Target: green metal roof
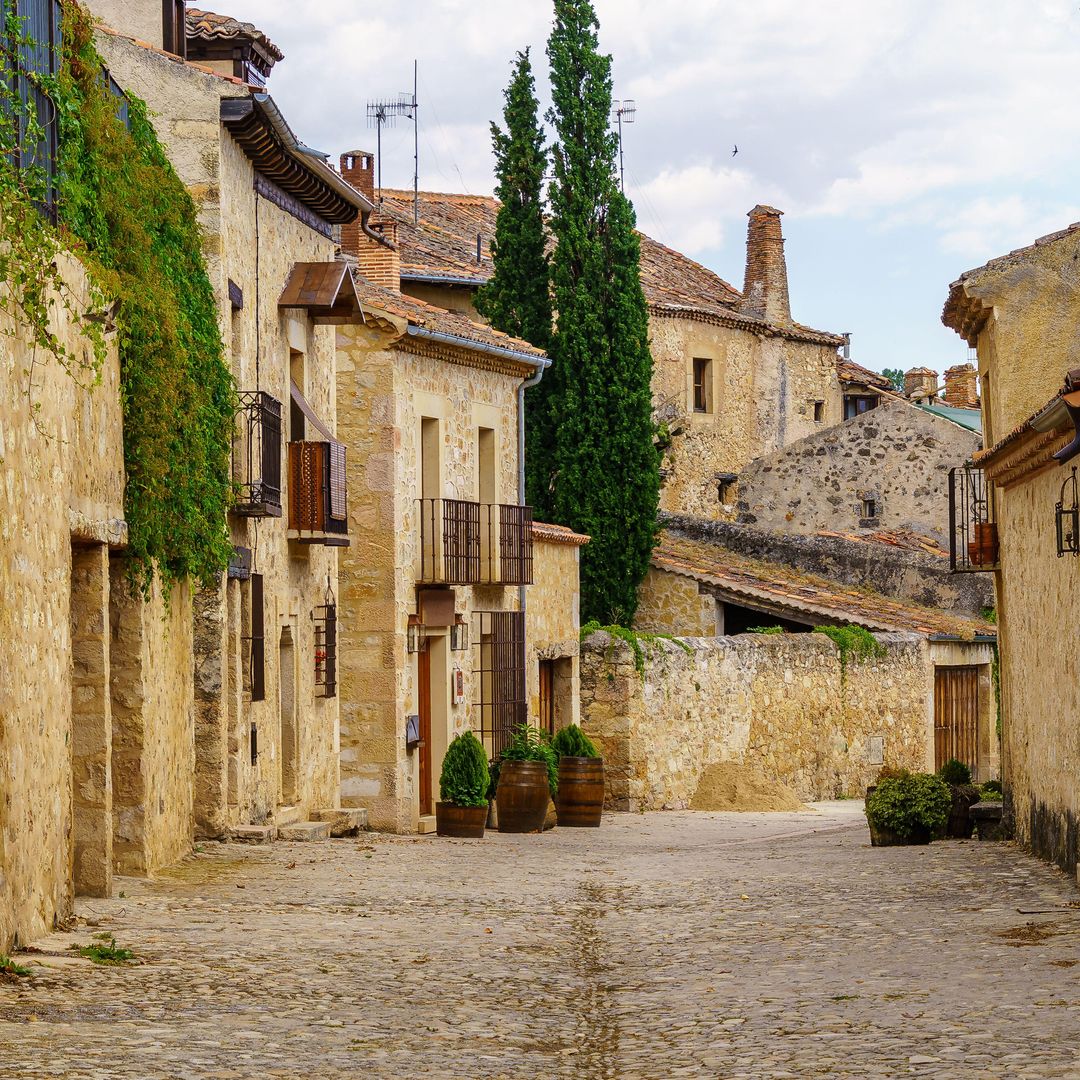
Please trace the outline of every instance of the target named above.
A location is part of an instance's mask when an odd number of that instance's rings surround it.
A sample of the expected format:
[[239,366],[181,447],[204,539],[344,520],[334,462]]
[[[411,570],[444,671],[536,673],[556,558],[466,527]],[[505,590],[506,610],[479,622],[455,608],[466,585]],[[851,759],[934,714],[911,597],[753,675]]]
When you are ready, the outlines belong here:
[[964,428],[982,435],[982,419],[981,410],[951,407],[944,405],[930,405],[918,404],[917,407],[932,414],[940,416],[951,421]]

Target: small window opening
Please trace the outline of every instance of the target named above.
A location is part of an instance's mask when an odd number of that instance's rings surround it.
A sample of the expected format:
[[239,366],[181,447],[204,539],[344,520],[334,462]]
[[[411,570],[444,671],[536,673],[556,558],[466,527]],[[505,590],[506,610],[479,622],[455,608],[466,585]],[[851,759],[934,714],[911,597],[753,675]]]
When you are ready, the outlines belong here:
[[731,502],[735,483],[735,479],[724,479],[719,481],[718,490],[718,495],[720,503],[726,505]]
[[711,370],[712,360],[705,358],[693,358],[693,409],[695,413],[708,413],[712,411],[711,392]]
[[872,519],[877,517],[877,504],[875,499],[863,499],[861,505],[862,512],[861,515],[864,519]]
[[815,401],[813,404],[813,418],[815,423],[822,423],[824,420],[824,401]]

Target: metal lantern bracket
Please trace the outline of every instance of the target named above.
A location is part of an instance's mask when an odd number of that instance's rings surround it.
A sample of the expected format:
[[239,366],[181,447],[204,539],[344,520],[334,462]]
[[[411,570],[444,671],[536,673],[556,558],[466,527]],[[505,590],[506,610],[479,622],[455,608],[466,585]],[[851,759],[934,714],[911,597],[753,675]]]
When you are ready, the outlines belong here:
[[456,613],[454,622],[450,628],[450,650],[456,652],[468,651],[469,647],[469,630],[467,621],[462,614]]
[[1060,496],[1055,509],[1057,546],[1058,558],[1068,554],[1075,556],[1080,555],[1080,499],[1078,493],[1077,468],[1073,467],[1061,486]]
[[421,652],[425,645],[426,639],[425,628],[418,613],[408,615],[407,632],[407,652],[411,655]]

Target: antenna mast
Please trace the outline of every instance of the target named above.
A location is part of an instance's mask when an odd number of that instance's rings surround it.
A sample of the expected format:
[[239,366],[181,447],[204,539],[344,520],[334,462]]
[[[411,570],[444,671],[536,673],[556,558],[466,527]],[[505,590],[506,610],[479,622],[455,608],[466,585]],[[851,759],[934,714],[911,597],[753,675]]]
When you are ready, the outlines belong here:
[[393,126],[399,117],[406,117],[414,122],[414,225],[419,223],[418,200],[418,62],[414,60],[414,82],[412,94],[399,93],[397,100],[384,99],[367,103],[368,127],[374,126],[377,130],[377,185],[380,202],[382,189],[381,172],[382,165],[381,138],[383,126],[387,124]]
[[613,119],[617,122],[618,134],[620,182],[622,191],[625,195],[625,176],[623,152],[623,122],[630,124],[634,122],[636,111],[636,104],[634,99],[626,99],[622,100],[613,100]]

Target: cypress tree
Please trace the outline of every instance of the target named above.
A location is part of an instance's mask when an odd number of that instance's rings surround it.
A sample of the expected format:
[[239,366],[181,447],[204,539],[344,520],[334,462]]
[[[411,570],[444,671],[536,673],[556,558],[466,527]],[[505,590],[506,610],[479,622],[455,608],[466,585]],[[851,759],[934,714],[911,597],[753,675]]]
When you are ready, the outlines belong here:
[[553,150],[554,178],[550,191],[551,229],[557,243],[551,261],[552,292],[557,319],[549,347],[552,365],[541,384],[530,392],[529,496],[540,517],[592,535],[581,556],[581,620],[631,624],[637,603],[637,587],[647,571],[655,537],[660,472],[651,413],[652,360],[648,343],[648,313],[639,275],[640,250],[633,209],[617,185],[615,167],[617,144],[609,123],[611,108],[611,57],[599,53],[596,14],[589,0],[555,0],[555,20],[547,49],[551,70],[553,106],[548,115],[558,138]]
[[538,348],[546,349],[550,341],[552,319],[543,209],[543,182],[547,160],[528,48],[518,53],[509,85],[504,92],[504,130],[494,123],[490,124],[496,167],[496,194],[501,202],[492,247],[494,275],[477,293],[476,309],[497,329],[526,340]]

